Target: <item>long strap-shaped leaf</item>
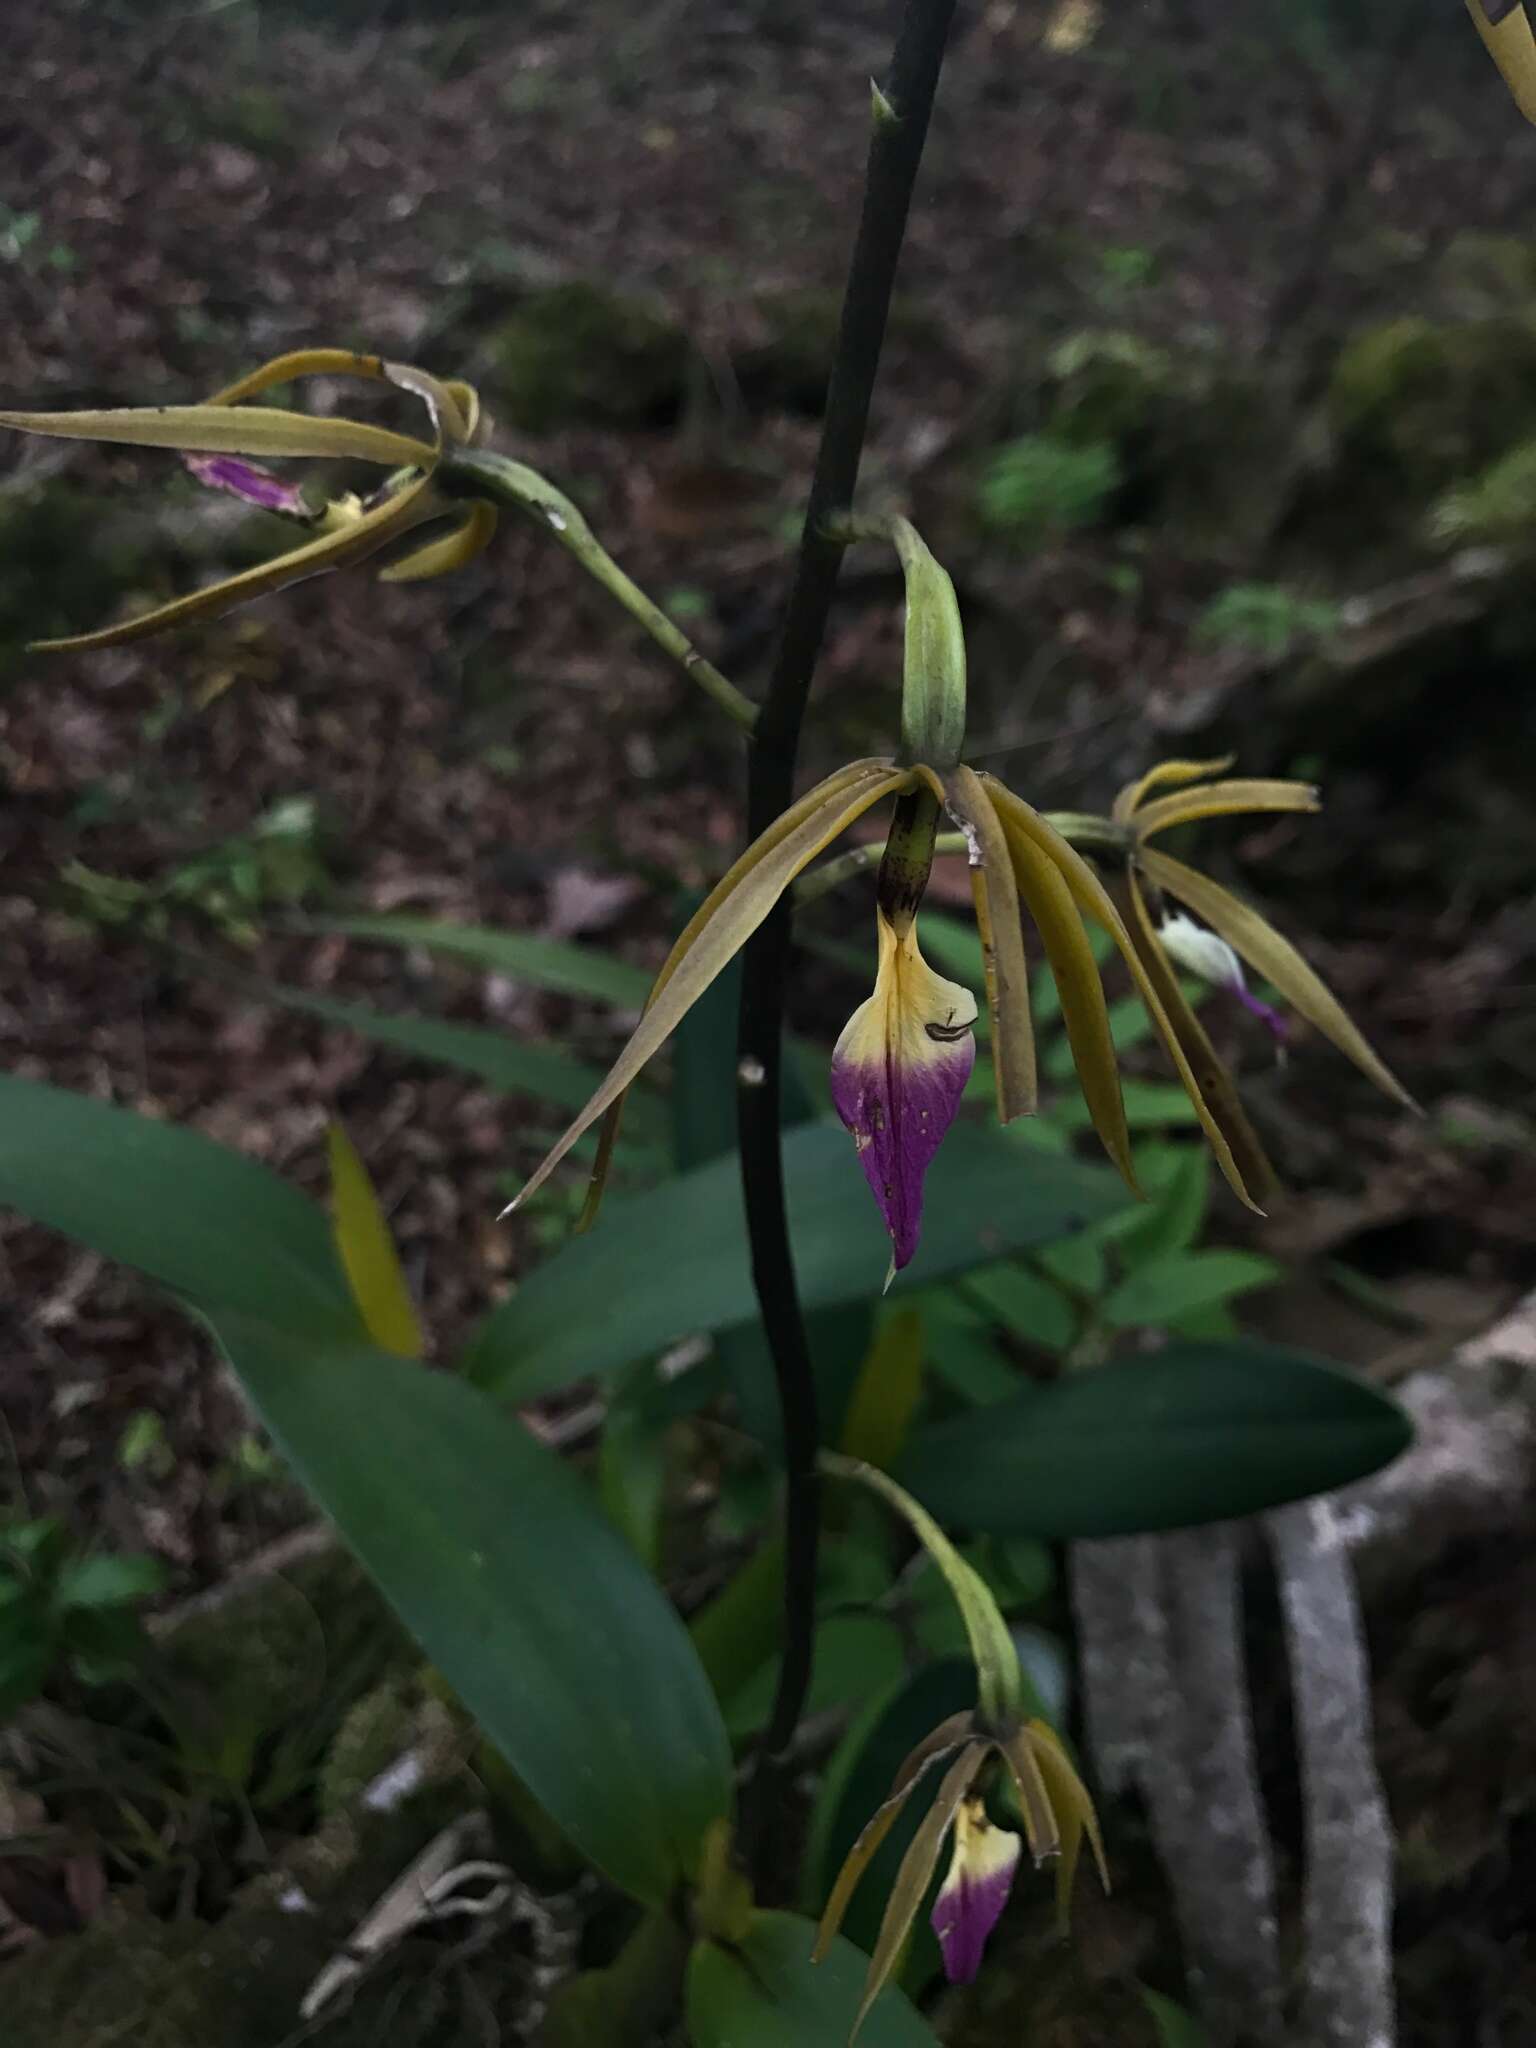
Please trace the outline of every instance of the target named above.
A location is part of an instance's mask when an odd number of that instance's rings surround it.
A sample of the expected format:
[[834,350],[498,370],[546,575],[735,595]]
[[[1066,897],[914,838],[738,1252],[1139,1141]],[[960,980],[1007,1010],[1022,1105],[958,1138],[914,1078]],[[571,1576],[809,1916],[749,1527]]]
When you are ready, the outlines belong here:
[[1317,974],[1293,946],[1249,906],[1219,884],[1182,863],[1153,849],[1144,851],[1141,862],[1150,880],[1196,912],[1257,972],[1275,985],[1285,999],[1374,1083],[1407,1107],[1415,1107],[1413,1098],[1382,1061]]
[[[1098,876],[1048,822],[994,778],[983,777],[1006,831],[1028,840],[1048,854],[1081,908],[1108,931],[1124,961],[1190,1100],[1225,1178],[1246,1207],[1259,1208],[1247,1182],[1250,1172],[1261,1191],[1272,1178],[1262,1151],[1207,1040],[1210,1064],[1202,1059],[1198,1074],[1186,1050],[1187,1033],[1175,1028],[1174,1016],[1199,1028],[1154,937],[1146,959]],[[1208,1100],[1205,1088],[1215,1090],[1214,1100]]]
[[658,978],[649,1007],[600,1088],[536,1170],[509,1208],[515,1208],[541,1186],[585,1131],[614,1104],[751,934],[762,924],[785,889],[822,850],[882,798],[910,786],[911,772],[874,760],[843,772],[811,792],[740,857],[689,923]]

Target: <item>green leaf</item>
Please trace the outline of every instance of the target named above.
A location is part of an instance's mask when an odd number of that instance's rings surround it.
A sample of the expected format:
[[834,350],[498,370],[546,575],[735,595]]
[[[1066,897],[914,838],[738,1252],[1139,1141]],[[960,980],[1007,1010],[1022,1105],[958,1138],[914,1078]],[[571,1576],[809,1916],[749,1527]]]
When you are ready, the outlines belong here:
[[[968,1277],[964,1287],[969,1298],[983,1305],[991,1315],[1024,1341],[1050,1351],[1063,1352],[1074,1342],[1080,1319],[1071,1301],[1051,1279],[1016,1265],[999,1265]],[[1016,1376],[1010,1375],[1010,1393],[1017,1384]]]
[[1163,1254],[1185,1250],[1196,1242],[1204,1223],[1210,1196],[1210,1154],[1204,1145],[1196,1143],[1164,1147],[1145,1147],[1137,1167],[1150,1200],[1138,1213],[1114,1227],[1114,1235],[1127,1265],[1138,1266]]
[[165,1570],[157,1560],[145,1555],[129,1554],[121,1555],[98,1555],[77,1560],[63,1567],[56,1582],[55,1600],[60,1609],[94,1609],[127,1606],[160,1590],[165,1581]]
[[1208,2036],[1190,2011],[1172,1999],[1145,1986],[1139,1986],[1141,1996],[1155,2027],[1158,2048],[1209,2048]]
[[[602,1077],[600,1071],[549,1047],[523,1043],[504,1032],[416,1014],[384,1012],[363,1004],[324,997],[264,980],[247,984],[253,996],[321,1019],[406,1054],[472,1074],[500,1093],[525,1095],[565,1108],[580,1108]],[[643,1103],[634,1105],[643,1115]]]
[[1252,1253],[1223,1250],[1199,1251],[1175,1250],[1135,1267],[1110,1293],[1101,1306],[1104,1319],[1114,1327],[1167,1323],[1187,1313],[1225,1301],[1242,1292],[1272,1283],[1282,1271],[1273,1261]]
[[[902,1634],[894,1621],[867,1612],[831,1616],[817,1627],[812,1683],[801,1718],[835,1712],[863,1702],[870,1693],[899,1677],[905,1665]],[[773,1704],[780,1662],[776,1647],[742,1687],[724,1701],[727,1725],[734,1741],[741,1742],[766,1724]]]
[[[728,1329],[756,1319],[737,1160],[732,1154],[638,1197],[611,1203],[592,1232],[565,1245],[482,1325],[464,1362],[475,1380],[521,1401],[618,1368],[690,1334]],[[957,1123],[927,1175],[924,1241],[909,1271],[917,1286],[995,1259],[1010,1250],[1049,1241],[1114,1212],[1125,1198],[1105,1171],[1066,1160],[1026,1155],[993,1128]],[[864,1298],[876,1292],[888,1263],[889,1243],[845,1132],[817,1123],[785,1134],[785,1165],[802,1303],[808,1312]]]
[[612,1004],[623,1009],[639,1009],[649,993],[652,978],[642,970],[597,951],[561,941],[484,927],[460,925],[412,915],[362,916],[307,919],[305,928],[397,946],[413,947],[461,959],[543,989]]
[[707,1827],[732,1808],[731,1756],[723,1724],[697,1655],[670,1604],[579,1478],[520,1425],[459,1380],[358,1344],[322,1349],[244,1318],[220,1316],[216,1331],[279,1447],[437,1667],[532,1794],[583,1853],[623,1889],[649,1905],[664,1906],[693,1867]]
[[[860,2002],[868,1958],[840,1937],[820,1964],[810,1962],[814,1926],[796,1914],[759,1911],[737,1954],[707,1941],[696,1945],[687,1974],[686,2027],[692,2048],[846,2048]],[[899,1990],[888,1988],[874,2005],[858,2036],[863,2048],[936,2048],[936,2037]]]
[[915,1438],[898,1476],[935,1516],[950,1526],[1063,1540],[1154,1531],[1244,1515],[1355,1481],[1391,1462],[1412,1440],[1409,1419],[1390,1398],[1338,1367],[1291,1349],[1247,1341],[1203,1343],[1178,1342],[1155,1354],[1123,1358],[938,1425]]
[[212,1310],[230,1310],[259,1318],[278,1312],[285,1326],[335,1338],[360,1334],[361,1323],[335,1253],[323,1210],[260,1166],[197,1133],[40,1083],[0,1074],[0,1201]]

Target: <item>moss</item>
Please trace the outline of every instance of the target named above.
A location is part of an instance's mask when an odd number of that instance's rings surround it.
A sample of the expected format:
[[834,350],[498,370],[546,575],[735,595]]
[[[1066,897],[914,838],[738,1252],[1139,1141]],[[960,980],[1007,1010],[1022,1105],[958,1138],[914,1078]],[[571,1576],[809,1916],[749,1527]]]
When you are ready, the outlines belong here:
[[1465,484],[1453,488],[1438,501],[1430,514],[1430,533],[1436,541],[1449,545],[1503,545],[1526,550],[1536,547],[1536,439],[1522,441]]
[[1536,319],[1510,314],[1441,324],[1409,315],[1365,330],[1346,344],[1335,365],[1326,399],[1327,418],[1337,440],[1339,480],[1356,494],[1365,488],[1409,506],[1420,506],[1470,472],[1483,468],[1514,443],[1536,433]]
[[1048,363],[1049,424],[1054,432],[1079,444],[1109,441],[1117,446],[1123,461],[1132,461],[1163,424],[1177,387],[1172,363],[1166,352],[1131,332],[1122,330],[1088,331],[1072,335],[1053,350]]
[[590,282],[570,281],[532,292],[492,337],[491,389],[509,414],[509,423],[527,432],[543,432],[571,424],[631,425],[666,421],[681,409],[686,391],[690,351],[685,332],[653,302]]
[[419,1712],[419,1691],[413,1680],[393,1675],[355,1702],[347,1712],[331,1744],[318,1778],[318,1809],[325,1816],[346,1812],[356,1805],[365,1789],[409,1746]]

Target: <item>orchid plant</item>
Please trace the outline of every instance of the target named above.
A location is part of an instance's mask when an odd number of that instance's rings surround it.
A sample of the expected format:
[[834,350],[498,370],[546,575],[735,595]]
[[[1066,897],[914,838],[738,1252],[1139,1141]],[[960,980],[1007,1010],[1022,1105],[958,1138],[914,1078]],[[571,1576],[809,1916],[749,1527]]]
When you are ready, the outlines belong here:
[[[470,384],[349,350],[316,347],[279,356],[199,403],[71,413],[0,412],[0,425],[31,434],[175,451],[198,482],[288,521],[296,542],[265,564],[46,648],[80,654],[183,626],[404,544],[381,572],[395,582],[451,574],[491,545],[504,512],[527,517],[569,551],[750,740],[757,831],[677,936],[614,1063],[509,1205],[524,1205],[598,1126],[581,1230],[596,1224],[627,1095],[739,953],[748,956],[737,1088],[752,1278],[781,1412],[785,1513],[690,1631],[587,1488],[501,1405],[636,1361],[613,1335],[656,1269],[673,1270],[678,1211],[667,1191],[554,1254],[541,1325],[539,1272],[480,1331],[458,1375],[422,1371],[423,1330],[360,1158],[334,1137],[332,1218],[202,1139],[22,1081],[0,1080],[0,1195],[169,1285],[212,1327],[280,1444],[536,1801],[588,1861],[636,1903],[646,1968],[668,1972],[657,2010],[682,1999],[695,2048],[723,2048],[795,2013],[800,2039],[912,2048],[933,2038],[896,1987],[925,1896],[948,1977],[974,1978],[1023,1856],[1055,1860],[1063,1921],[1084,1838],[1107,1886],[1106,1843],[1068,1742],[1032,1691],[999,1596],[923,1503],[958,1497],[943,1443],[979,1440],[1003,1482],[959,1510],[973,1536],[994,1527],[1053,1540],[1244,1513],[1369,1471],[1401,1448],[1406,1428],[1386,1397],[1327,1366],[1270,1348],[1257,1398],[1307,1411],[1320,1425],[1289,1465],[1253,1420],[1242,1458],[1185,1460],[1157,1432],[1235,1384],[1230,1346],[1075,1361],[1083,1369],[956,1422],[924,1408],[921,1316],[904,1324],[899,1368],[857,1260],[820,1260],[811,1309],[862,1304],[860,1384],[837,1454],[827,1450],[791,1235],[803,1153],[823,1228],[859,1201],[856,1160],[890,1245],[886,1288],[915,1260],[948,1141],[1005,1190],[986,1222],[956,1230],[952,1210],[980,1199],[972,1163],[931,1203],[937,1279],[1070,1234],[1139,1195],[1141,1178],[1099,947],[1118,957],[1236,1202],[1256,1211],[1276,1184],[1264,1147],[1182,977],[1210,982],[1283,1043],[1294,1011],[1398,1105],[1409,1096],[1302,955],[1254,907],[1157,843],[1174,830],[1230,815],[1315,813],[1310,783],[1230,776],[1231,760],[1154,763],[1100,812],[1046,812],[967,758],[967,654],[955,585],[907,519],[855,520],[851,492],[897,248],[881,206],[906,214],[950,9],[915,0],[889,88],[875,95],[870,192],[784,649],[761,704],[720,673],[608,555],[565,492],[495,446]],[[778,1795],[803,1713],[818,1609],[819,1477],[871,1489],[940,1572],[962,1615],[975,1696],[908,1749],[827,1886],[820,1928],[756,1904],[754,1888],[784,1855]],[[894,744],[792,793],[800,715],[837,562],[853,543],[893,547],[906,580],[905,649]],[[919,935],[935,856],[959,850],[968,862],[998,1121],[1030,1116],[1038,1097],[1028,949],[1039,942],[1089,1121],[1128,1193],[1107,1190],[1108,1175],[956,1128],[977,1059],[978,998],[927,962]],[[874,981],[835,1039],[826,1092],[842,1128],[781,1138],[774,1071],[790,903],[873,866]],[[771,1662],[785,1646],[767,1736],[739,1799],[723,1707],[744,1636]],[[425,410],[422,434],[274,406],[277,389],[315,376],[383,384]],[[1468,4],[1526,111],[1536,110],[1536,53],[1522,6]],[[867,1958],[838,1932],[879,1852],[913,1821]],[[370,465],[382,479],[320,500],[267,465],[294,457]],[[1080,1478],[1045,1508],[1007,1483],[1008,1461],[1046,1445]],[[738,1333],[752,1306],[728,1277],[665,1333]],[[580,1319],[589,1296],[608,1348],[549,1366],[550,1330]],[[694,1230],[713,1229],[728,1183],[708,1165],[684,1176]],[[1145,1449],[1109,1460],[1092,1432],[1143,1404]],[[877,850],[823,855],[879,807],[890,806]],[[196,1204],[196,1228],[176,1238],[177,1205]],[[605,1282],[604,1242],[629,1261]],[[147,1196],[164,1190],[165,1241]],[[1158,1470],[1138,1492],[1136,1455]]]

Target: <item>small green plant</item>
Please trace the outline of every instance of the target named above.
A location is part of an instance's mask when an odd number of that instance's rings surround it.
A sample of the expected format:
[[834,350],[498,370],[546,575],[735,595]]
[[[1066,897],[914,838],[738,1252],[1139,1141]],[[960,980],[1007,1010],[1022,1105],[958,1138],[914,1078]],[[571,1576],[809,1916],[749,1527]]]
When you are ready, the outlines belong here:
[[274,908],[295,907],[315,894],[329,879],[321,848],[321,830],[316,802],[308,795],[283,799],[262,814],[247,832],[234,835],[145,882],[107,874],[76,859],[59,871],[69,909],[90,922],[106,928],[132,927],[150,938],[165,938],[183,920],[199,921],[239,945],[255,944],[263,915]]
[[1196,623],[1192,637],[1197,645],[1214,650],[1240,652],[1278,661],[1309,640],[1325,637],[1337,628],[1340,608],[1331,600],[1306,597],[1283,586],[1261,583],[1240,583],[1225,589],[1206,606]]
[[1536,440],[1523,441],[1470,480],[1451,489],[1440,498],[1430,513],[1431,539],[1446,546],[1495,545],[1529,548],[1536,540]]
[[75,1545],[65,1525],[54,1517],[0,1523],[0,1721],[39,1695],[62,1670],[79,1685],[95,1685],[129,1675],[137,1665],[142,1639],[138,1607],[164,1583],[161,1566],[148,1556],[84,1551]]
[[1098,522],[1123,479],[1116,449],[1107,441],[1074,442],[1053,434],[1024,435],[996,450],[981,481],[978,504],[985,525],[1023,546],[1037,546]]

